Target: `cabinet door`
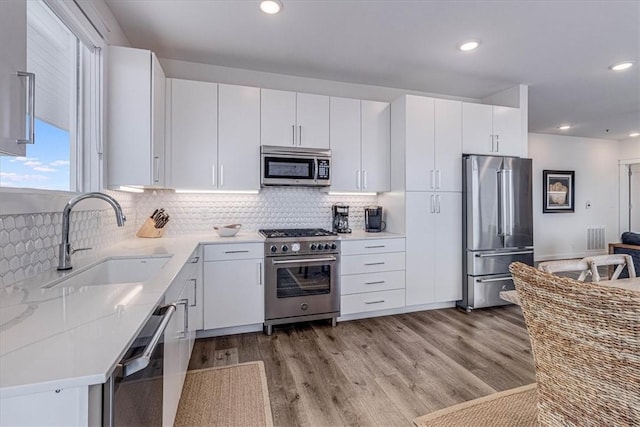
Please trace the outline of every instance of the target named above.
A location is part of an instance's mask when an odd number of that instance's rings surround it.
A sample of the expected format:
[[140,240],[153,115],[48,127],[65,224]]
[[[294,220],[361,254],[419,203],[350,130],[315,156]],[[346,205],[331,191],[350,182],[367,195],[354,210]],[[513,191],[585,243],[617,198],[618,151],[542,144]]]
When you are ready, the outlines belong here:
[[260,190],[260,88],[219,84],[218,124],[219,128],[218,141],[219,187],[222,190]]
[[414,96],[406,96],[406,136],[406,191],[422,191],[431,190],[435,184],[434,147],[434,98]]
[[297,145],[300,146],[314,148],[329,148],[330,144],[329,139],[329,97],[320,95],[297,93],[297,126],[296,131]]
[[493,106],[493,132],[495,136],[495,149],[498,154],[504,156],[513,156],[526,157],[525,144],[522,139],[521,126],[521,116],[520,109],[508,107]]
[[428,192],[406,192],[406,199],[406,302],[406,306],[430,303],[435,299],[434,283],[436,256],[435,233],[435,194]]
[[170,87],[169,118],[170,175],[169,186],[173,188],[184,189],[215,189],[217,185],[217,97],[218,84],[213,83],[175,79],[170,79],[167,87]]
[[492,122],[493,106],[489,105],[469,103],[462,103],[462,149],[465,154],[485,154],[489,155],[496,154],[493,142],[493,127]]
[[435,99],[435,119],[434,123],[435,127],[434,131],[435,139],[435,189],[439,191],[462,191],[462,103],[458,101]]
[[382,192],[390,190],[390,108],[389,103],[361,100],[362,122],[362,141],[361,145],[362,155],[362,190],[369,192]]
[[263,274],[263,259],[258,259],[242,260],[205,262],[204,271],[205,286],[204,293],[205,300],[204,313],[204,329],[212,329],[262,323],[264,322],[264,297]]
[[331,191],[361,191],[361,125],[360,100],[354,99],[331,97],[330,102],[330,147],[332,151],[331,176]]
[[17,143],[17,139],[25,139],[26,119],[25,78],[17,75],[17,71],[26,71],[27,60],[26,35],[27,22],[26,17],[26,1],[20,0],[2,0],[0,4],[0,95],[0,153],[21,156],[26,156],[26,145]]
[[164,332],[163,379],[163,425],[173,425],[189,360],[185,363],[185,353],[188,347],[188,336],[187,323],[185,319],[185,312],[189,303],[184,303],[185,295],[184,276],[179,274],[165,295],[166,303],[177,303],[177,307]]
[[298,144],[296,136],[297,135],[296,122],[296,93],[285,91],[265,89],[261,89],[261,145],[288,146],[293,146]]
[[[155,159],[156,154],[159,158],[162,153],[154,152],[152,144],[153,126],[159,122],[152,122],[152,103],[157,98],[161,98],[161,94],[152,95],[152,73],[154,74],[153,82],[159,84],[162,79],[158,63],[152,67],[153,60],[151,52],[147,50],[116,46],[109,46],[107,98],[108,162],[108,186],[128,185],[157,186],[160,180],[160,158]],[[154,171],[155,163],[159,167]]]
[[151,89],[152,93],[151,106],[152,110],[151,115],[151,140],[153,157],[152,172],[152,185],[162,187],[166,186],[165,161],[166,163],[165,148],[165,116],[166,94],[166,86],[165,75],[155,54],[151,51]]
[[429,242],[434,245],[435,260],[434,279],[433,283],[435,291],[433,302],[455,301],[462,299],[462,193],[435,193],[436,200],[435,235]]

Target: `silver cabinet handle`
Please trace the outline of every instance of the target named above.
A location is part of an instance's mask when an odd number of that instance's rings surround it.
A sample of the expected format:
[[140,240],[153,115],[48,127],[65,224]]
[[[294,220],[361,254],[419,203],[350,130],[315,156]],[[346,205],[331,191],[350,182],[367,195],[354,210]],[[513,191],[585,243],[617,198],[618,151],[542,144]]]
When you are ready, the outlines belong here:
[[365,304],[369,305],[372,304],[376,304],[383,303],[386,301],[383,299],[379,300],[369,301],[365,301]]
[[435,170],[431,170],[430,173],[431,177],[430,186],[431,189],[435,189]]
[[372,246],[365,246],[365,249],[380,248],[384,248],[387,246],[385,245],[374,245]]
[[380,281],[366,282],[363,284],[367,285],[382,284],[386,282],[383,280]]
[[181,299],[175,303],[177,307],[177,305],[182,305],[184,306],[183,315],[183,330],[177,334],[178,339],[179,338],[186,338],[188,334],[189,325],[188,318],[188,310],[189,304],[188,299]]
[[189,263],[198,263],[200,258],[201,257],[197,256],[192,258],[189,260]]
[[160,163],[160,157],[158,156],[154,156],[154,182],[159,182],[160,173],[159,169]]
[[151,356],[155,350],[171,318],[176,310],[176,304],[174,303],[161,307],[157,310],[157,314],[163,314],[163,317],[152,337],[150,341],[145,348],[142,354],[136,358],[125,361],[121,364],[123,377],[129,376],[145,368],[149,365]]
[[531,254],[534,252],[532,251],[514,251],[512,252],[505,252],[493,253],[475,254],[475,257],[482,258],[494,257],[499,256],[523,255],[527,254]]
[[441,172],[440,170],[436,170],[436,189],[440,189],[441,185]]
[[430,213],[435,213],[435,200],[434,195],[431,195],[430,198]]
[[383,265],[386,263],[384,262],[375,262],[371,263],[364,263],[365,266]]
[[230,251],[225,251],[225,254],[229,254],[242,253],[247,253],[250,251],[248,250],[234,250]]
[[489,135],[489,137],[491,141],[491,150],[489,151],[494,152],[495,152],[494,145],[494,137],[493,135]]
[[220,175],[219,186],[221,189],[224,185],[224,168],[223,164],[220,164]]
[[363,189],[367,189],[368,185],[367,180],[367,171],[365,170],[363,170]]
[[26,112],[29,117],[29,137],[26,139],[16,139],[18,144],[35,144],[35,73],[19,71],[18,70],[17,75],[21,77],[27,77],[28,81],[28,95],[27,110]]
[[193,284],[194,295],[193,302],[192,304],[189,304],[189,306],[193,307],[197,306],[197,279],[193,278],[191,279],[190,279],[186,282],[192,282]]
[[296,146],[295,139],[296,139],[295,136],[295,125],[292,125],[292,145]]
[[262,274],[262,262],[259,262],[258,265],[258,283],[261,287],[263,285]]
[[298,137],[299,143],[298,145],[302,145],[302,127],[300,124],[299,129]]
[[327,257],[327,258],[305,259],[282,260],[278,260],[271,262],[275,265],[280,264],[293,264],[309,262],[331,262],[336,261],[336,257]]
[[216,166],[214,163],[212,166],[212,186],[214,186],[215,188],[216,182]]
[[497,152],[501,151],[499,149],[499,135],[494,135],[495,137],[495,142],[496,146],[495,151]]
[[361,179],[360,170],[356,170],[356,185],[357,189],[361,189]]
[[441,210],[440,195],[439,194],[435,196],[436,200],[436,213],[440,214]]
[[475,280],[479,283],[487,283],[503,281],[508,280],[512,280],[514,279],[510,276],[506,276],[508,277],[491,278],[485,279],[477,279]]

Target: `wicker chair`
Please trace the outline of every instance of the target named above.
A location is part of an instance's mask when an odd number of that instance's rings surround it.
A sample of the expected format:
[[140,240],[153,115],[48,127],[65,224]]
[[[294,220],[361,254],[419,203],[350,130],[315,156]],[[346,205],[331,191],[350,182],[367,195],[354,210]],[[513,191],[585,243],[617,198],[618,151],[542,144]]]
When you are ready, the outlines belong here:
[[607,255],[595,256],[584,258],[584,261],[588,262],[590,266],[593,281],[597,282],[601,280],[598,270],[598,266],[607,266],[616,267],[611,276],[610,280],[618,279],[625,268],[626,267],[628,273],[627,277],[635,278],[636,274],[633,261],[631,255],[619,254],[615,254],[611,255]]
[[543,425],[640,426],[640,296],[639,292],[593,283],[578,282],[572,279],[551,275],[521,263],[513,263],[510,267],[522,308],[531,341],[536,370],[538,390],[538,422]]
[[569,273],[580,272],[579,277],[576,279],[583,282],[591,272],[589,263],[582,259],[577,259],[573,260],[547,261],[538,263],[538,270],[553,274],[562,273]]

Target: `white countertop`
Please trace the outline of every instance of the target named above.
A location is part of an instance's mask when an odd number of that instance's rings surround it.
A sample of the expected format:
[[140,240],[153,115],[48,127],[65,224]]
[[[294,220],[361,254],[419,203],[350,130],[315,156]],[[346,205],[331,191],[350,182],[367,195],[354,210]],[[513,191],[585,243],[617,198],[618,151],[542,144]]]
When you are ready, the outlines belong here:
[[[48,289],[41,288],[46,283],[72,273],[63,273],[53,270],[0,289],[0,398],[73,387],[104,383],[148,318],[182,267],[198,244],[218,244],[244,242],[263,242],[264,238],[256,233],[240,233],[234,237],[220,237],[215,234],[193,235],[184,237],[149,239],[136,238],[123,241],[90,257],[73,263],[76,271],[107,257],[165,255],[172,256],[155,276],[147,282],[73,287],[55,286]],[[126,298],[130,300],[124,304],[120,303]]]
[[338,235],[342,241],[353,240],[381,239],[394,238],[404,238],[406,235],[393,233],[382,231],[384,232],[366,232],[363,230],[353,230],[352,233],[342,233],[338,234]]

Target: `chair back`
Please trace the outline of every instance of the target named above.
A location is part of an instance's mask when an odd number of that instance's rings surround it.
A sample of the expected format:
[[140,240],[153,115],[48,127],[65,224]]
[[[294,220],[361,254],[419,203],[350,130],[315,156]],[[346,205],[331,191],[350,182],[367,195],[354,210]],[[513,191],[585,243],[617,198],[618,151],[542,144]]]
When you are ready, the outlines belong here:
[[545,272],[554,274],[561,273],[569,273],[580,272],[577,280],[584,281],[591,272],[589,264],[583,259],[576,259],[572,260],[547,261],[538,263],[538,269]]
[[618,279],[625,267],[628,269],[628,277],[635,278],[636,274],[632,258],[630,255],[622,254],[611,254],[607,255],[595,256],[585,258],[584,261],[589,263],[593,281],[596,282],[600,281],[601,279],[598,269],[599,266],[614,266],[616,267],[610,279],[611,280]]
[[521,263],[512,263],[510,267],[520,301],[531,342],[535,364],[538,393],[538,420],[541,425],[612,425],[623,426],[640,425],[640,296],[639,292],[595,283],[586,283],[546,273]]

